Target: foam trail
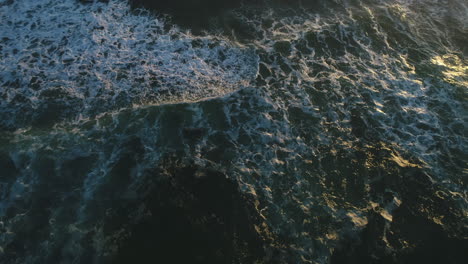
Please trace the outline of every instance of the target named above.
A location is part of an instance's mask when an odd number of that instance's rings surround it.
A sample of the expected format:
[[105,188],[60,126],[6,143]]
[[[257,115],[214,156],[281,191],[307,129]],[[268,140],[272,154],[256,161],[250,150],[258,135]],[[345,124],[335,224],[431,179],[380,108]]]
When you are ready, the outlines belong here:
[[13,118],[2,118],[2,126],[11,127],[25,125],[51,112],[59,119],[78,113],[84,116],[94,115],[110,109],[116,109],[137,104],[151,104],[187,102],[222,96],[247,86],[256,75],[257,57],[252,51],[237,46],[221,37],[214,36],[196,37],[175,27],[168,28],[163,20],[150,15],[140,15],[132,14],[128,5],[123,1],[111,1],[107,4],[78,5],[75,0],[61,1],[52,0],[30,1],[17,1],[0,7],[2,40],[0,42],[1,51],[0,78],[2,101],[0,105],[2,114],[13,116]]

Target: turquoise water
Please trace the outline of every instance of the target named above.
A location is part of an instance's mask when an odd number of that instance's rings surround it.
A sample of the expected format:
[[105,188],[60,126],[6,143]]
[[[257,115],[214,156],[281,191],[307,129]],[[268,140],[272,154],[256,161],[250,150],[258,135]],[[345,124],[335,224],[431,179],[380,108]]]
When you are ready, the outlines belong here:
[[464,1],[316,1],[260,3],[219,7],[192,18],[178,8],[156,10],[132,9],[126,1],[93,2],[85,5],[73,0],[0,1],[0,259],[2,263],[425,263],[462,263],[467,257],[467,144],[466,133],[468,73],[468,7]]

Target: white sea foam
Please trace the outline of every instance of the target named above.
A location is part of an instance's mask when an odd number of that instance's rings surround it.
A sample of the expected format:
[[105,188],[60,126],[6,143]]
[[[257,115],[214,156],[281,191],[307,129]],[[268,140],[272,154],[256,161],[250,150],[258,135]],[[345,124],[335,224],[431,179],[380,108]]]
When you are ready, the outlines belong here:
[[239,47],[219,36],[196,37],[173,26],[169,28],[162,19],[148,14],[138,15],[131,11],[126,1],[111,1],[107,4],[99,3],[80,5],[74,0],[26,0],[0,5],[0,30],[1,34],[0,47],[0,80],[2,101],[0,107],[11,108],[19,98],[23,98],[22,105],[29,105],[32,111],[51,100],[61,100],[64,106],[84,115],[94,114],[113,108],[127,107],[133,104],[153,104],[187,102],[222,96],[246,86],[254,78],[257,71],[257,56],[250,50]]

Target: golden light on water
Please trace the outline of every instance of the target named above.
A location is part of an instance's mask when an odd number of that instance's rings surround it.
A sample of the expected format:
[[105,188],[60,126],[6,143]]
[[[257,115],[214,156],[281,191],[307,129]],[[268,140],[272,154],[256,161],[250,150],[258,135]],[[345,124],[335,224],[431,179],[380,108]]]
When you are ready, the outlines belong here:
[[444,67],[444,69],[442,72],[444,76],[444,80],[452,84],[462,86],[468,87],[468,64],[466,60],[462,60],[457,56],[453,54],[445,54],[447,55],[437,56],[432,58],[431,62],[436,65]]

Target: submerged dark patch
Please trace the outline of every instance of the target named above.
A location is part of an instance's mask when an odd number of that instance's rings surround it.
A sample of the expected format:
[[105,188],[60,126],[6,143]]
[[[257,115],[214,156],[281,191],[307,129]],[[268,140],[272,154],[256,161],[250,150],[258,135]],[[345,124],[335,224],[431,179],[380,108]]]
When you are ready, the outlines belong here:
[[[263,241],[254,227],[259,221],[257,213],[254,208],[253,202],[239,192],[237,185],[220,172],[191,164],[183,165],[169,159],[166,164],[156,170],[145,171],[145,185],[140,187],[135,191],[144,195],[125,205],[117,206],[113,214],[105,219],[104,232],[110,234],[122,228],[127,232],[129,237],[125,238],[118,242],[119,250],[109,263],[127,263],[131,262],[148,263],[188,263],[253,263],[261,260],[265,257]],[[132,219],[121,219],[126,215],[130,216],[138,214],[140,219],[135,224]]]
[[158,0],[130,0],[131,5],[134,7],[143,7],[157,11],[162,13],[171,14],[177,23],[187,26],[199,26],[206,25],[209,21],[210,18],[217,16],[230,9],[240,7],[243,2],[249,2],[242,0],[166,0],[162,1]]

